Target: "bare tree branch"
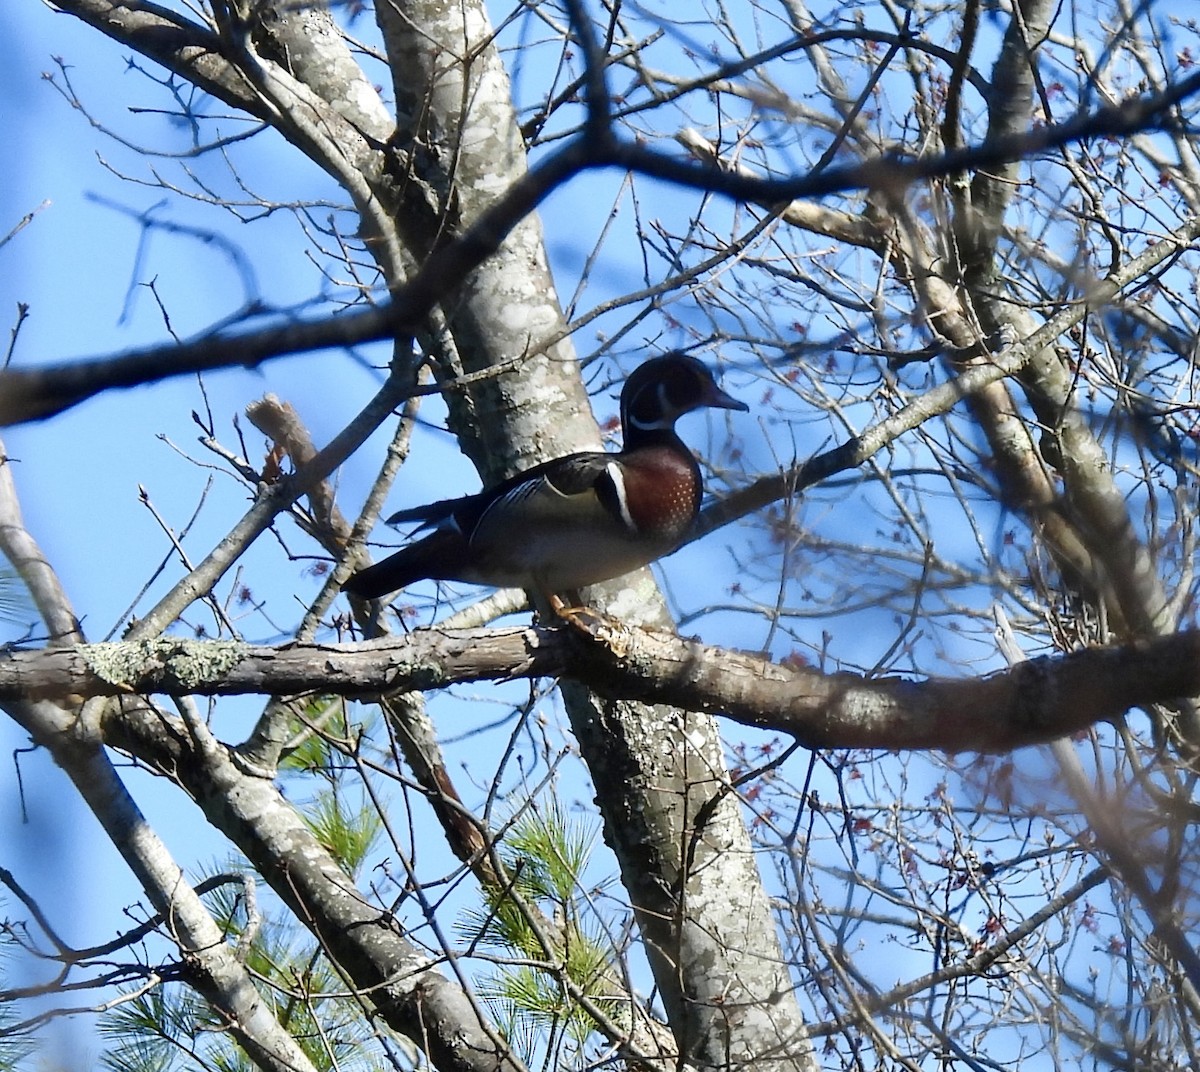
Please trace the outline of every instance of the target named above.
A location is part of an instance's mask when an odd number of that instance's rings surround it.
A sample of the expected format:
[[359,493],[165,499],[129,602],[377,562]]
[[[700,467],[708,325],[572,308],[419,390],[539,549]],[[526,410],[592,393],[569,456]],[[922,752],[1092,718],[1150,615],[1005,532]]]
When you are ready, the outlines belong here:
[[566,675],[609,697],[641,700],[722,714],[744,724],[785,731],[811,747],[1002,751],[1067,735],[1100,721],[1114,719],[1136,706],[1165,702],[1200,691],[1200,633],[1190,631],[1136,644],[1083,650],[1063,657],[1033,660],[1005,672],[974,679],[918,681],[819,673],[705,645],[656,630],[614,626],[606,644],[564,629],[420,630],[400,638],[354,644],[292,644],[279,647],[174,639],[9,652],[0,658],[0,700],[146,693],[215,695],[305,693],[364,696],[443,687],[462,682]]
[[770,180],[696,164],[641,146],[620,141],[609,131],[601,138],[599,123],[588,128],[591,136],[572,142],[534,166],[465,231],[432,254],[412,281],[396,289],[387,305],[330,319],[274,326],[256,331],[207,337],[175,347],[156,347],[109,358],[81,359],[71,363],[0,371],[0,425],[47,418],[101,392],[185,374],[236,366],[252,367],[274,357],[332,346],[349,346],[415,331],[439,299],[498,249],[507,234],[551,192],[584,170],[616,166],[695,189],[750,202],[778,204],[858,190],[901,190],[917,181],[1003,164],[1082,139],[1124,135],[1152,129],[1166,121],[1172,109],[1200,89],[1200,74],[1194,74],[1162,93],[1100,109],[1020,135],[1005,135],[981,145],[911,160],[886,157],[788,179]]

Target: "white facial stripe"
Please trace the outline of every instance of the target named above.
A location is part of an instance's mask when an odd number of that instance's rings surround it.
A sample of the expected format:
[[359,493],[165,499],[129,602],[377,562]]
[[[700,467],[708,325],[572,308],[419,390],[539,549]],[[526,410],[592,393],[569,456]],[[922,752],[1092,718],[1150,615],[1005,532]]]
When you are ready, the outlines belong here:
[[619,513],[624,524],[631,533],[637,533],[637,527],[633,520],[629,510],[626,488],[622,471],[619,465],[610,462],[606,466],[606,472],[614,487]]
[[680,415],[676,408],[669,401],[665,383],[659,382],[656,387],[658,407],[661,417],[656,421],[645,422],[631,415],[629,423],[642,430],[671,430],[674,426],[674,422]]

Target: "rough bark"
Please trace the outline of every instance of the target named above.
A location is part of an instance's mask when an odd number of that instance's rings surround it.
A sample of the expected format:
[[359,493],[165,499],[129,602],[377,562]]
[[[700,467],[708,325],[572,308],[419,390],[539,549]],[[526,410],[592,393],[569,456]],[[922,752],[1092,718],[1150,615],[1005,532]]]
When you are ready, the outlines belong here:
[[[592,775],[608,843],[615,850],[683,1059],[705,1068],[756,1061],[764,1068],[811,1068],[809,1045],[783,970],[780,947],[734,796],[723,796],[714,810],[715,845],[706,842],[684,860],[696,806],[711,794],[690,784],[724,778],[716,724],[708,717],[600,701],[578,688],[564,690],[569,717]],[[496,369],[495,379],[449,397],[453,428],[486,482],[570,450],[595,448],[599,435],[568,342],[550,278],[537,219],[531,215],[512,231],[499,251],[444,301],[454,352],[444,354],[443,374]],[[402,216],[411,246],[430,248],[465,225],[524,173],[525,159],[505,74],[491,42],[491,28],[482,5],[423,0],[412,5],[381,4],[377,11],[390,58],[398,108],[397,144],[407,151],[404,188],[422,200]],[[662,620],[662,606],[646,571],[603,590],[610,609],[628,620]],[[739,904],[718,895],[721,887],[746,891]],[[627,777],[612,777],[616,761]],[[721,993],[737,997],[722,1006]]]
[[[72,697],[62,704],[43,699],[9,698],[3,708],[41,746],[46,748],[70,779],[145,891],[150,903],[167,924],[166,932],[178,946],[185,976],[229,1027],[230,1034],[263,1072],[311,1072],[313,1066],[295,1039],[283,1028],[257,990],[246,966],[238,960],[218,925],[133,800],[105,750],[101,718],[105,702]],[[41,550],[24,525],[7,459],[1,443],[0,447],[0,550],[26,580],[54,641],[59,646],[84,639],[66,593],[51,570]],[[53,645],[46,653],[64,649]]]
[[251,862],[295,916],[313,932],[346,982],[365,997],[387,1024],[423,1049],[435,1068],[457,1072],[522,1072],[523,1066],[460,983],[442,974],[433,958],[409,942],[397,920],[362,893],[272,781],[244,768],[235,752],[195,727],[183,728],[137,704],[106,722],[109,743],[127,750],[180,781],[214,827],[226,835]]
[[[9,652],[0,658],[0,701],[76,696],[302,694],[366,696],[440,687],[465,682],[565,675],[609,700],[590,702],[594,727],[585,724],[585,732],[610,735],[602,769],[609,776],[631,777],[652,747],[704,726],[673,722],[681,716],[660,705],[648,708],[650,719],[637,723],[645,739],[612,749],[624,723],[615,717],[612,706],[633,699],[719,714],[744,724],[787,732],[808,746],[996,752],[1059,738],[1142,705],[1167,702],[1200,691],[1200,634],[1188,630],[1162,638],[1027,661],[1009,671],[978,678],[919,680],[824,673],[701,644],[664,631],[625,627],[613,622],[604,642],[561,628],[418,630],[406,636],[362,644],[289,644],[281,648],[169,639]],[[703,785],[722,784],[721,767],[699,755],[687,753],[654,773],[661,778],[690,763],[688,779],[680,781],[671,797],[706,796]]]

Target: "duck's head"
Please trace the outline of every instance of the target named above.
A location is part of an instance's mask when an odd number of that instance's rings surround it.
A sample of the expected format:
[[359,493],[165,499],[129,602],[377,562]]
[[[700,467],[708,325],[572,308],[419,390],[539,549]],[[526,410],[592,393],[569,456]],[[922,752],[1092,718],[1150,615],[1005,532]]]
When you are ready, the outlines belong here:
[[621,392],[621,423],[626,438],[633,434],[656,431],[671,431],[678,418],[694,410],[704,407],[748,411],[749,407],[726,393],[720,388],[708,367],[698,359],[682,352],[674,352],[645,361],[629,376]]

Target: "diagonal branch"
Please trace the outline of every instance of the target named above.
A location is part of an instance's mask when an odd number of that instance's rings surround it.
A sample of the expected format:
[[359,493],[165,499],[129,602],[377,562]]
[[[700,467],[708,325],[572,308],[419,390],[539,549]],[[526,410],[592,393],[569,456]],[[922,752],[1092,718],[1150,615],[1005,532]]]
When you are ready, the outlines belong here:
[[103,391],[157,381],[173,376],[238,366],[253,367],[273,357],[328,347],[348,346],[415,331],[438,300],[497,250],[510,231],[554,190],[585,170],[617,167],[649,175],[691,189],[721,194],[739,201],[778,203],[863,190],[902,188],[912,183],[957,172],[997,166],[1086,138],[1127,135],[1164,125],[1179,102],[1200,91],[1199,72],[1163,92],[1082,113],[1066,121],[1016,135],[1005,135],[968,148],[908,160],[889,156],[775,181],[711,167],[638,144],[621,142],[610,129],[605,137],[596,136],[597,127],[589,126],[590,141],[582,136],[530,168],[465,231],[432,253],[411,281],[395,289],[390,304],[338,317],[279,325],[257,331],[207,336],[181,346],[154,347],[121,355],[0,372],[0,425],[51,417]]
[[989,356],[987,361],[973,364],[954,379],[934,387],[854,438],[782,472],[765,477],[737,490],[704,511],[688,539],[697,539],[778,499],[794,494],[836,473],[857,467],[904,433],[913,430],[932,417],[946,413],[965,398],[1024,369],[1032,358],[1094,311],[1107,305],[1123,288],[1200,238],[1200,217],[1194,218],[1095,284],[1080,301],[1064,309],[1024,339]]
[[168,8],[143,0],[62,0],[56,6],[138,53],[183,76],[201,89],[226,103],[268,122],[272,117],[268,104],[255,90],[251,82],[225,55],[220,38],[213,30],[183,18]]

